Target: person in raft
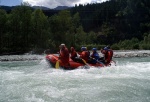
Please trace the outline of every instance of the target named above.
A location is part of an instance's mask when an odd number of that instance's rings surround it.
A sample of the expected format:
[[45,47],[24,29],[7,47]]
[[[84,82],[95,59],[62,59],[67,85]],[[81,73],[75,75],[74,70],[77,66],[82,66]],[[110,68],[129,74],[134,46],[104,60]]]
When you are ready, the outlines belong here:
[[60,48],[59,55],[59,60],[61,65],[64,66],[68,66],[69,64],[69,51],[67,47],[66,48],[65,44],[62,44],[58,47]]
[[[70,57],[73,61],[85,64],[85,62],[82,60],[82,58],[80,58],[80,55],[78,56],[78,53],[75,51],[74,47],[72,47],[70,48],[70,54],[72,55]],[[81,54],[81,53],[80,53]]]
[[71,47],[70,50],[70,56],[71,54],[70,58],[74,61],[77,62],[78,60],[77,53],[75,49],[73,48],[75,47]]
[[92,50],[92,54],[90,56],[90,62],[88,63],[96,64],[97,62],[100,58],[100,57],[97,51],[97,48],[93,48]]
[[81,51],[83,52],[79,53],[80,57],[78,58],[82,58],[81,59],[86,61],[87,63],[89,60],[90,52],[88,51],[86,47],[81,47]]
[[103,58],[102,62],[107,65],[108,63],[109,65],[111,61],[113,56],[113,50],[109,48],[111,47],[108,46],[104,47],[102,50],[101,48],[101,53],[104,54],[104,58]]

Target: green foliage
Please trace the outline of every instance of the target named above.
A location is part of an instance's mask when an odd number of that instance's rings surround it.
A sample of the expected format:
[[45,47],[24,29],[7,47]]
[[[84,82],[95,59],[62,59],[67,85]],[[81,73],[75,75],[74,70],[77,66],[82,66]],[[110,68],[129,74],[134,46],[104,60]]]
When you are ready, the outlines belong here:
[[12,10],[9,14],[5,15],[8,16],[4,18],[7,20],[1,19],[0,20],[6,21],[6,23],[1,25],[5,28],[2,29],[7,29],[7,31],[3,33],[4,35],[2,39],[1,50],[2,48],[1,52],[18,52],[18,51],[23,53],[24,52],[28,51],[32,49],[39,48],[44,48],[48,47],[47,42],[48,44],[49,36],[49,26],[47,17],[44,14],[41,10],[36,10],[33,12],[31,8],[29,6],[25,6],[28,4],[23,4],[20,6],[18,6]]
[[140,48],[139,43],[140,43],[138,39],[136,38],[132,38],[131,40],[127,40],[121,41],[117,44],[113,44],[111,47],[111,48],[116,50],[123,49],[121,50],[130,49],[139,49]]
[[103,33],[106,38],[105,40],[105,44],[110,44],[114,43],[118,41],[119,40],[115,38],[118,38],[118,34],[117,36],[118,33],[114,27],[114,26],[108,23],[104,23],[102,26],[102,35]]
[[141,44],[141,49],[150,50],[150,45],[146,44]]
[[139,49],[139,44],[137,43],[135,44],[133,44],[132,48],[135,49]]
[[[7,34],[5,34],[7,29],[6,29],[7,15],[5,11],[0,9],[0,49],[1,49],[4,47],[6,39],[4,39],[6,35]],[[0,51],[1,53],[1,50]]]
[[59,50],[58,47],[61,43],[65,43],[68,48],[72,46],[80,50],[81,45],[87,46],[90,50],[92,47],[96,47],[100,49],[104,47],[104,45],[110,45],[114,49],[118,50],[119,49],[150,49],[150,33],[149,35],[150,29],[150,22],[149,24],[150,18],[150,0],[110,0],[102,3],[89,4],[76,6],[72,8],[67,10],[63,10],[59,12],[54,10],[44,11],[37,9],[38,10],[33,10],[28,3],[23,3],[19,6],[14,7],[11,11],[7,11],[0,9],[0,53],[7,52],[18,52],[16,51],[26,52],[33,49],[39,50],[46,49],[50,49],[51,51],[55,51]]
[[139,49],[150,50],[150,34],[147,36],[145,36],[143,41],[140,41],[136,38],[132,38],[131,40],[127,40],[121,41],[118,43],[113,44],[111,47],[111,48],[116,50],[123,49],[121,50],[131,49],[129,50],[134,49]]
[[120,50],[120,48],[118,44],[114,44],[110,47],[114,50]]
[[[64,11],[60,12],[58,13],[60,14],[52,16],[49,21],[50,22],[51,30],[51,39],[56,42],[56,44],[58,47],[60,43],[65,43],[69,41],[66,41],[66,36],[67,38],[70,34],[68,33],[71,31],[70,27],[71,29],[71,24],[72,24],[71,20],[71,16],[69,12],[70,11]],[[56,40],[58,41],[55,41]]]
[[[8,48],[11,48],[12,51],[16,51],[17,52],[18,50],[22,50],[26,51],[26,48],[27,50],[29,46],[28,42],[28,38],[29,40],[28,35],[29,35],[31,30],[30,29],[30,21],[31,9],[29,7],[22,5],[23,6],[19,6],[12,10],[10,14],[8,15],[7,22],[7,28],[8,30],[6,34],[10,34],[6,37],[8,38],[7,41],[8,44],[7,45]],[[8,42],[9,41],[11,42]]]
[[75,40],[76,44],[81,45],[86,44],[86,36],[87,36],[85,32],[84,33],[83,28],[84,27],[80,26],[76,29]]
[[98,42],[97,39],[97,34],[94,32],[93,31],[89,32],[86,36],[86,44],[96,44]]
[[35,44],[37,48],[44,48],[48,47],[47,45],[49,38],[49,29],[48,25],[49,27],[48,19],[40,9],[35,10],[32,14],[32,29],[33,33],[32,34],[32,38],[31,38],[33,42],[34,46]]
[[80,21],[79,15],[77,12],[75,15],[71,16],[70,11],[65,11],[67,10],[63,11],[62,11],[58,13],[59,14],[53,16],[49,18],[49,21],[51,29],[51,33],[50,37],[53,42],[55,42],[56,46],[59,46],[60,43],[64,43],[67,44],[68,47],[72,46],[76,46],[81,44],[85,44],[85,41],[86,37],[85,39],[86,34],[83,30],[83,27],[81,26],[79,21]]
[[150,33],[149,35],[144,37],[144,43],[146,44],[150,44]]
[[145,36],[143,42],[142,41],[140,47],[141,49],[150,50],[150,34],[147,36]]

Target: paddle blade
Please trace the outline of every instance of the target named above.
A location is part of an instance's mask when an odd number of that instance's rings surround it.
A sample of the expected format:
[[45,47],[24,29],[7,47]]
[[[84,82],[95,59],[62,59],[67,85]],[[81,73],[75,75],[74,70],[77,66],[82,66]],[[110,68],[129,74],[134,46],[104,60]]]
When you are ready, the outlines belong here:
[[59,67],[59,60],[58,60],[55,65],[55,68],[58,69]]
[[84,62],[86,70],[87,69],[91,68],[90,67],[84,59],[81,60]]
[[82,61],[85,63],[83,64],[87,64],[85,60],[83,58]]

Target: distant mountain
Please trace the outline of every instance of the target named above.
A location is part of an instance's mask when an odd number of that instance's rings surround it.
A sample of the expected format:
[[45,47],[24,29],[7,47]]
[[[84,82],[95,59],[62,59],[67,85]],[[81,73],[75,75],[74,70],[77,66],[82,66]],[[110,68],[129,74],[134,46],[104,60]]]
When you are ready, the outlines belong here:
[[36,9],[49,10],[50,10],[50,8],[42,6],[32,6],[32,8]]
[[[6,9],[4,10],[9,11],[18,6],[6,6],[0,5],[1,10],[2,9]],[[33,9],[37,9],[46,10],[53,10],[49,8],[48,7],[40,6],[39,6],[32,6]],[[59,6],[53,9],[54,10],[63,10],[71,8],[72,7],[64,6]]]
[[[39,6],[32,6],[32,8],[36,9],[49,10],[53,10],[49,8],[47,8],[49,7]],[[54,8],[54,10],[64,10],[70,8],[72,7],[64,6],[56,6],[58,7]]]
[[64,6],[59,6],[53,9],[56,10],[63,10],[71,8],[72,7]]
[[3,10],[9,11],[13,9],[14,8],[16,7],[14,6],[6,6],[0,5],[0,9],[5,9]]

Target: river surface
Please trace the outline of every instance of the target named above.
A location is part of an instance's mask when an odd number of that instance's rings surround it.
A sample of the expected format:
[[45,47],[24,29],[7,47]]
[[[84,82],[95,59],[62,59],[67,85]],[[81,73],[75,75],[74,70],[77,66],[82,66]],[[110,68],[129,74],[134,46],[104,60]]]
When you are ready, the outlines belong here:
[[[46,61],[44,55],[25,55],[23,56],[28,58],[36,56],[36,60],[9,61],[1,61],[0,64],[0,102],[149,102],[150,100],[150,57],[144,57],[122,58],[113,58],[116,62],[117,66],[113,65],[111,67],[99,68],[92,67],[89,69],[79,69],[66,71],[61,69],[53,69]],[[0,56],[1,58],[7,56]],[[17,56],[11,56],[12,58]],[[20,57],[19,55],[16,57]]]

